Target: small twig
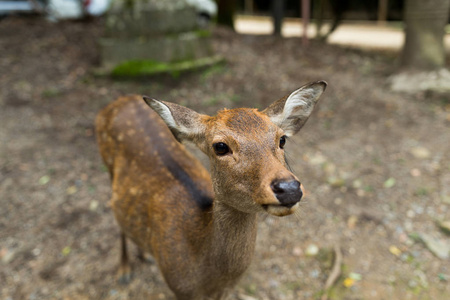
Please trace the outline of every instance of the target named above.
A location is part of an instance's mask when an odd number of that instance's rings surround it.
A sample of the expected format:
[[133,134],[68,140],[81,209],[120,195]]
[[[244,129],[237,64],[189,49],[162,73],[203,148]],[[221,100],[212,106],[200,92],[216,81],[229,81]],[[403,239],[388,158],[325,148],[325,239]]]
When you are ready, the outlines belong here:
[[333,267],[327,280],[325,284],[324,289],[325,293],[322,295],[321,300],[328,300],[328,296],[327,292],[330,287],[332,287],[337,280],[341,274],[342,258],[342,253],[339,246],[335,245],[334,249],[335,253],[335,258]]

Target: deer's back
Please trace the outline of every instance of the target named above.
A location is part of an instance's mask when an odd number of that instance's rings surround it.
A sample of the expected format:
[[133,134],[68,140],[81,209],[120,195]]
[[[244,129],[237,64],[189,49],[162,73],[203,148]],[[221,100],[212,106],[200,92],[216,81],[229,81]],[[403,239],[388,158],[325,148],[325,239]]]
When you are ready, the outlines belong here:
[[[127,96],[119,99],[109,105],[98,114],[96,122],[97,136],[101,155],[111,174],[112,186],[112,206],[121,230],[142,249],[151,252],[163,269],[165,264],[177,264],[176,260],[170,263],[165,249],[181,250],[186,243],[197,243],[209,221],[203,217],[209,214],[212,204],[213,191],[209,174],[199,161],[190,154],[186,150],[173,136],[169,129],[156,113],[138,96]],[[180,261],[184,255],[180,255]]]

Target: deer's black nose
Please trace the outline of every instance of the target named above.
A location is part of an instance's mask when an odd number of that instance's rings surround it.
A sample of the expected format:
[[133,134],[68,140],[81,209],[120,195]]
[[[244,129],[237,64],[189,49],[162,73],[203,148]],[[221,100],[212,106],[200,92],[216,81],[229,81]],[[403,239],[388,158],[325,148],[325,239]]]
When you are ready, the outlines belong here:
[[288,181],[284,180],[280,180],[276,179],[271,184],[271,188],[281,205],[289,208],[293,206],[301,200],[303,193],[300,187],[300,182],[296,180],[290,180]]

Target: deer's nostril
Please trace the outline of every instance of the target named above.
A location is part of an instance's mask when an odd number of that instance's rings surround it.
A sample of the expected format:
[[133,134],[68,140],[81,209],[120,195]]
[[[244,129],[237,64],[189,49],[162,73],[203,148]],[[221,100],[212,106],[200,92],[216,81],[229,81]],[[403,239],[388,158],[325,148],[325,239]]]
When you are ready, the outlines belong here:
[[285,206],[290,208],[300,201],[303,195],[302,191],[300,187],[300,182],[296,180],[288,180],[290,181],[282,180],[274,180],[271,185],[271,188],[281,205]]

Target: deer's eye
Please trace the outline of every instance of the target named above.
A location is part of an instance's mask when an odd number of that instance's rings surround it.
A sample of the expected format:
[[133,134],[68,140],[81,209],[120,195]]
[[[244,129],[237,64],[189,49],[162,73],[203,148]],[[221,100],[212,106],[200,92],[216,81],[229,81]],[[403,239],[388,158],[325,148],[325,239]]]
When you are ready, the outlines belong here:
[[214,144],[213,145],[214,150],[217,156],[222,156],[230,152],[230,150],[228,146],[224,143],[223,142],[219,142]]
[[282,136],[280,139],[279,146],[282,150],[283,149],[286,143],[286,136]]

